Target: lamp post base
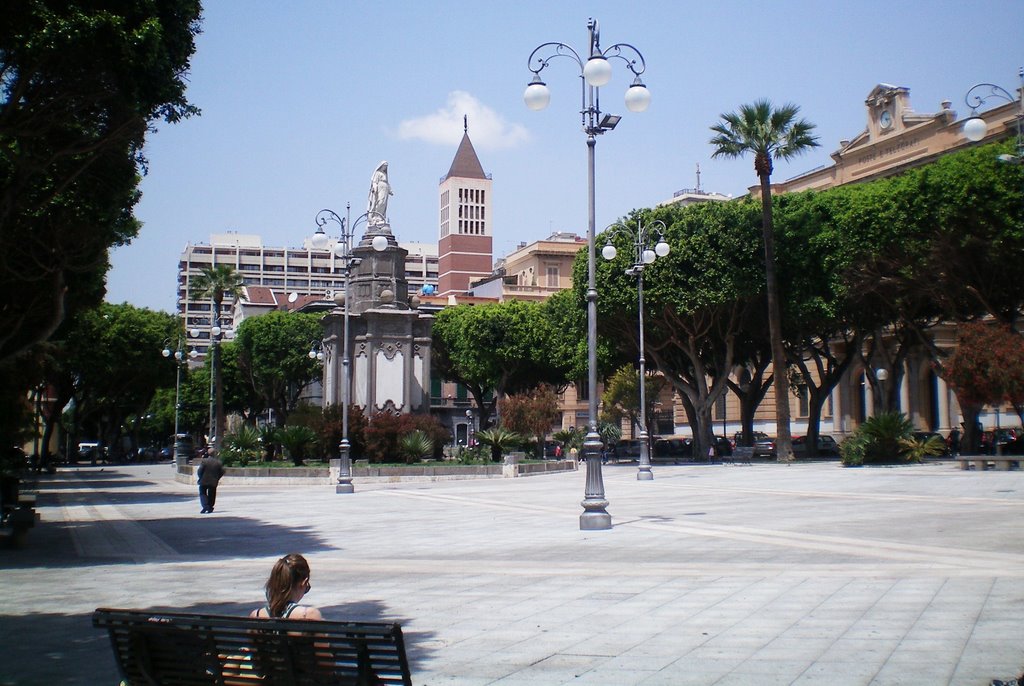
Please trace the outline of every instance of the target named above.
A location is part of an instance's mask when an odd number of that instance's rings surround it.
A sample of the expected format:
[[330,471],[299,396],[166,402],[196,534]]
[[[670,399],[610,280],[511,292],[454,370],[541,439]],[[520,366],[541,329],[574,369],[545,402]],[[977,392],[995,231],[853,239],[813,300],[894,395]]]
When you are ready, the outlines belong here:
[[332,473],[336,472],[338,474],[336,486],[336,494],[349,494],[354,493],[354,487],[352,483],[351,464],[347,452],[342,452],[342,458],[335,460],[331,460]]
[[604,501],[600,511],[588,511],[580,515],[580,531],[591,530],[608,530],[612,528],[612,523],[610,514],[603,510],[607,506],[607,501]]
[[586,480],[585,499],[580,503],[584,510],[580,517],[580,530],[607,530],[612,528],[611,516],[607,511],[608,501],[605,496],[603,480],[601,450],[602,444],[599,436],[596,431],[587,433],[583,448],[586,458]]
[[637,476],[637,481],[649,481],[654,479],[654,477],[651,466],[648,442],[648,438],[646,433],[641,433],[640,439],[642,442],[640,448],[639,466]]

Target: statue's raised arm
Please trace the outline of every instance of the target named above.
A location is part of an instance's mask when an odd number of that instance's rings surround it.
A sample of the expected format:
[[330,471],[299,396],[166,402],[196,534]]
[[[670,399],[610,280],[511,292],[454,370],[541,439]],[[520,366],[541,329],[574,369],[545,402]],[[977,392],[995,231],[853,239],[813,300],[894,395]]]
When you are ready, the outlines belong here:
[[367,213],[367,225],[371,227],[388,224],[387,217],[387,207],[389,198],[393,193],[388,178],[388,161],[382,161],[372,175],[368,198]]

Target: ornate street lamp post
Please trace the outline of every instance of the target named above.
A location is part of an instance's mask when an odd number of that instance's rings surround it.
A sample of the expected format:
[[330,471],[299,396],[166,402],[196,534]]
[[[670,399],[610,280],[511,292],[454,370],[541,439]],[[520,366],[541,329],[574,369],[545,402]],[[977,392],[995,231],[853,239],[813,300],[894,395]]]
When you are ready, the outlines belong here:
[[[329,240],[324,228],[328,222],[336,224],[340,231],[340,237],[334,248],[335,255],[338,259],[343,277],[344,292],[340,294],[336,292],[334,296],[335,303],[343,308],[342,377],[342,438],[339,445],[339,474],[336,490],[336,494],[349,494],[355,492],[352,482],[349,431],[349,413],[351,382],[350,377],[350,302],[349,297],[351,272],[353,268],[359,265],[361,258],[352,255],[352,241],[357,226],[367,221],[372,213],[374,219],[384,219],[379,213],[369,212],[362,214],[353,224],[350,220],[350,203],[346,203],[346,216],[343,220],[338,214],[329,209],[323,209],[317,213],[315,220],[318,228],[311,240],[311,246],[322,251],[327,247]],[[386,236],[378,235],[372,239],[372,247],[378,252],[386,249],[388,244]]]
[[1006,163],[1017,164],[1024,163],[1024,66],[1018,72],[1020,83],[1019,97],[1015,97],[1006,90],[997,85],[989,83],[980,83],[971,87],[965,96],[965,102],[972,111],[972,116],[963,124],[963,132],[966,138],[973,142],[981,141],[987,134],[988,125],[982,118],[977,115],[977,109],[990,99],[995,98],[1004,100],[1010,103],[1019,102],[1018,112],[1015,118],[1016,136],[1016,154],[1005,154],[999,155],[998,159]]
[[[612,238],[619,233],[632,241],[633,253],[633,264],[625,270],[626,275],[637,277],[639,336],[639,400],[640,404],[639,419],[640,456],[637,480],[653,480],[650,458],[649,434],[647,424],[645,350],[644,335],[643,270],[659,257],[665,257],[670,253],[670,245],[664,240],[665,224],[659,220],[644,225],[638,218],[635,230],[624,224],[613,225],[607,229],[607,242],[602,251],[603,258],[609,261],[614,260],[617,254],[617,249],[612,243]],[[652,248],[651,244],[656,236],[657,240]]]
[[[180,394],[180,389],[182,369],[188,363],[186,358],[194,359],[199,355],[195,348],[185,353],[185,339],[179,334],[177,342],[176,350],[172,351],[169,346],[170,339],[166,340],[162,352],[162,357],[169,358],[173,357],[176,367],[175,409],[174,430],[173,458],[176,465],[180,465],[186,461],[181,439],[180,426],[180,411],[181,407]],[[198,337],[199,329],[191,329],[192,338]]]
[[597,297],[595,273],[595,156],[596,136],[614,129],[621,117],[600,112],[599,89],[610,81],[612,75],[611,58],[620,58],[635,77],[625,96],[625,106],[632,112],[643,112],[650,104],[650,94],[640,78],[646,66],[642,54],[632,45],[620,43],[601,50],[598,22],[592,18],[588,22],[589,42],[585,60],[572,47],[560,42],[546,42],[535,48],[528,58],[528,67],[534,76],[524,94],[524,101],[531,110],[543,110],[550,102],[550,91],[539,76],[554,57],[568,57],[578,65],[581,87],[581,121],[588,151],[588,279],[587,302],[588,326],[587,332],[588,354],[588,429],[583,446],[587,467],[585,498],[581,503],[584,510],[580,517],[580,530],[602,530],[611,528],[611,518],[607,510],[600,456],[602,445],[597,423],[597,382],[596,359],[597,335]]

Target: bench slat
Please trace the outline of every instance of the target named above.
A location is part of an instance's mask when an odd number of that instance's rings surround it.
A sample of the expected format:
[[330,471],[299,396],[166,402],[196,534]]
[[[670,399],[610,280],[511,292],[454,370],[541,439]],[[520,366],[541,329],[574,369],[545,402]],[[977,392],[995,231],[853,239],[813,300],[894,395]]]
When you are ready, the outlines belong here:
[[344,684],[361,685],[394,684],[411,686],[411,678],[400,625],[396,623],[339,622],[305,620],[249,618],[100,608],[93,615],[93,626],[107,630],[123,677],[128,684],[173,684],[177,686],[222,683],[230,685],[259,684]]

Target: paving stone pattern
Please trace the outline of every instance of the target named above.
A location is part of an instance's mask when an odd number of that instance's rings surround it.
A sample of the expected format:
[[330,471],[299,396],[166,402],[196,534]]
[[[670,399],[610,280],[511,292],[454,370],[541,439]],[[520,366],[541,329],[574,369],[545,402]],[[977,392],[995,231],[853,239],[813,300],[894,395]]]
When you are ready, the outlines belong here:
[[116,684],[119,679],[106,634],[91,628],[90,612],[100,606],[243,614],[262,603],[262,585],[275,559],[289,552],[302,552],[312,564],[312,590],[307,599],[332,619],[402,622],[416,685],[557,684],[630,686],[822,684],[837,685],[941,684],[980,685],[1021,673],[1024,658],[1024,472],[962,471],[952,461],[911,467],[844,469],[834,463],[654,466],[655,481],[636,481],[636,465],[606,465],[603,476],[614,526],[610,531],[579,531],[586,471],[511,479],[356,485],[356,494],[338,496],[330,486],[226,485],[219,488],[216,513],[202,516],[194,488],[174,481],[170,464],[66,468],[40,481],[40,523],[29,533],[24,550],[0,550],[0,636],[5,637],[0,684]]

